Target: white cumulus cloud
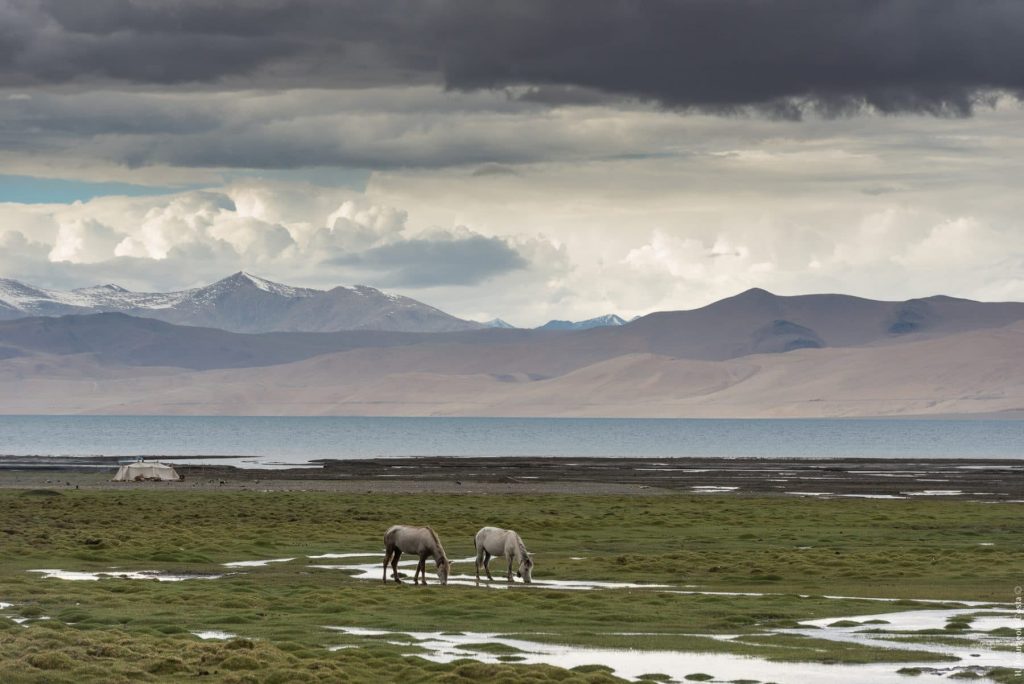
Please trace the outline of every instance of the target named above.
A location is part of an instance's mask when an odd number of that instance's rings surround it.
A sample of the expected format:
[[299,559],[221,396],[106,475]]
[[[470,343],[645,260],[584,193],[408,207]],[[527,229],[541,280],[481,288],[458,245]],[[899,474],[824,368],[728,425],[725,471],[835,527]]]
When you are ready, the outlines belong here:
[[79,219],[71,221],[59,223],[58,231],[48,257],[50,261],[57,262],[90,263],[100,262],[110,258],[123,237],[112,229],[93,219]]

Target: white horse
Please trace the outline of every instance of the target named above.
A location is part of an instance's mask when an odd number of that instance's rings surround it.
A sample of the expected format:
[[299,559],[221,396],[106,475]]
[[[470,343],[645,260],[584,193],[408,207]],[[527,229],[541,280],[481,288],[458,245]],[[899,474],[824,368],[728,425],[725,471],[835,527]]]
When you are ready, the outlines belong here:
[[509,530],[493,527],[483,527],[477,533],[474,540],[476,551],[476,580],[480,581],[480,567],[482,563],[488,579],[494,581],[488,566],[491,556],[504,556],[508,559],[507,579],[510,584],[513,580],[512,568],[514,564],[519,568],[516,575],[522,577],[523,581],[528,584],[532,582],[532,570],[534,565],[533,554],[528,553],[520,536],[513,530]]
[[426,585],[425,574],[425,562],[428,557],[433,557],[437,565],[437,574],[441,584],[446,586],[451,565],[437,535],[432,528],[401,525],[395,525],[388,529],[384,536],[385,547],[384,574],[383,579],[386,584],[388,564],[392,566],[392,576],[396,582],[401,583],[397,568],[399,559],[403,552],[417,555],[419,560],[414,577],[414,584],[418,584],[422,574],[422,583]]

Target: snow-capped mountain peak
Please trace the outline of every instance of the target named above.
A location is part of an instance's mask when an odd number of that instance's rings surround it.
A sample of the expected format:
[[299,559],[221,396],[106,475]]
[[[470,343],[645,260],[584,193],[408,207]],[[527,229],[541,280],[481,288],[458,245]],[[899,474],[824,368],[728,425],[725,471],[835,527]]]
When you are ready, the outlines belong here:
[[545,330],[581,330],[599,327],[619,326],[627,324],[625,320],[615,314],[608,314],[582,321],[552,320],[536,329]]
[[499,318],[495,318],[482,323],[483,326],[488,328],[509,329],[514,329],[514,326]]
[[245,271],[239,271],[208,286],[194,289],[185,292],[200,296],[209,292],[220,292],[243,288],[255,288],[274,295],[291,298],[312,296],[321,291],[313,289],[294,287],[274,282],[254,275]]
[[82,288],[75,288],[72,292],[89,294],[90,293],[100,293],[104,294],[113,293],[127,293],[131,291],[116,284],[109,283],[105,284]]
[[462,320],[410,298],[384,292],[368,286],[337,287],[328,291],[283,285],[241,270],[208,286],[167,293],[133,292],[112,283],[65,291],[37,288],[14,280],[0,279],[0,320],[29,316],[53,316],[115,312],[160,319],[171,323],[220,328],[236,332],[375,330],[414,332],[437,332],[480,328],[480,324]]

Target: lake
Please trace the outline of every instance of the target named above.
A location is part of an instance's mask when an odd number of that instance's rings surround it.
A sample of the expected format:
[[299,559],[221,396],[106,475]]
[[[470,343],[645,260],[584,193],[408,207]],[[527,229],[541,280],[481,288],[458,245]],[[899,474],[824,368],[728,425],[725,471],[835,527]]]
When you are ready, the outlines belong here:
[[490,456],[798,458],[1020,458],[1024,452],[1024,420],[810,419],[760,420],[657,419],[288,417],[50,416],[0,416],[0,455],[108,456],[236,456],[235,465],[301,464],[313,459],[424,456]]

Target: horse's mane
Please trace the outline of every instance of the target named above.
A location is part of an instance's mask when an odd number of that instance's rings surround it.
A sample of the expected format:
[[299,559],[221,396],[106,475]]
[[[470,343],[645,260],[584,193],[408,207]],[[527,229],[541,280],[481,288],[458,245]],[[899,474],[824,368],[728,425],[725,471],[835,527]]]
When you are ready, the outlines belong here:
[[431,526],[426,526],[425,528],[430,534],[438,549],[441,549],[442,555],[446,555],[444,551],[443,547],[438,536]]

